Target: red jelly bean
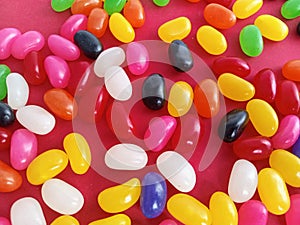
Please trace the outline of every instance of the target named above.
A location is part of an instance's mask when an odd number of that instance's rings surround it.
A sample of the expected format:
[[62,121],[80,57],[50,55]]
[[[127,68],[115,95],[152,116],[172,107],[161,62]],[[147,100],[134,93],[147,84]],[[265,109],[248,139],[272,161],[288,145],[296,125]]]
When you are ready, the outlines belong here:
[[141,27],[144,25],[145,21],[145,14],[144,9],[142,3],[138,0],[128,0],[124,7],[123,12],[124,16],[132,26],[132,27],[137,28]]
[[98,8],[94,8],[91,12],[88,18],[87,29],[88,31],[92,33],[97,37],[99,38],[103,36],[107,28],[108,24],[108,18],[109,18],[108,14],[104,9]]
[[273,149],[270,139],[266,137],[260,136],[255,136],[257,137],[252,137],[244,139],[240,139],[234,142],[233,145],[233,150],[236,155],[240,158],[250,160],[248,161],[253,161],[267,159],[270,155]]
[[92,10],[92,9],[97,8],[102,8],[102,0],[75,0],[71,7],[71,10],[72,14],[83,14],[87,16],[89,15]]
[[22,181],[22,176],[14,169],[2,161],[0,159],[0,192],[11,192],[16,190],[21,187]]
[[271,69],[267,68],[258,72],[255,76],[253,81],[253,85],[255,86],[256,93],[255,91],[255,98],[261,99],[266,101],[269,103],[275,102],[274,101],[275,99],[277,86],[276,79],[274,72]]
[[216,3],[224,6],[228,8],[231,6],[234,0],[206,0],[207,3]]
[[0,150],[8,150],[10,148],[10,144],[11,136],[12,135],[10,131],[4,128],[0,127]]
[[87,22],[88,20],[86,15],[81,14],[77,14],[69,17],[63,24],[60,29],[60,35],[73,42],[75,40],[73,39],[76,32],[80,30],[86,30],[87,28]]
[[25,58],[23,62],[24,67],[24,71],[23,75],[26,80],[29,84],[35,85],[39,85],[43,83],[46,79],[46,73],[44,69],[43,60],[44,60],[39,52],[33,51],[29,53],[28,53]]
[[215,75],[218,76],[224,73],[231,73],[238,76],[243,77],[245,77],[249,75],[251,70],[250,65],[244,60],[240,58],[236,57],[219,57],[213,62],[212,69]]
[[293,81],[286,80],[278,84],[275,100],[275,104],[277,109],[281,114],[286,115],[293,114],[297,114],[299,110],[300,104],[299,94],[297,86]]
[[289,225],[298,225],[300,220],[300,194],[295,194],[290,196],[291,203],[290,207],[288,211],[285,215],[286,224]]
[[282,73],[285,78],[294,81],[300,81],[300,60],[291,60],[284,64],[284,65],[282,69]]

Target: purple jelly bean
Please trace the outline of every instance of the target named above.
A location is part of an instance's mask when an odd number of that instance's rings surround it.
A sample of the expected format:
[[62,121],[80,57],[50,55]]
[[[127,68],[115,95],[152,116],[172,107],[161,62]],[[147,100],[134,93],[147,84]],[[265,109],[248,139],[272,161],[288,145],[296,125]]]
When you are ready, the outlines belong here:
[[0,60],[3,60],[8,58],[11,54],[11,49],[12,45],[16,38],[18,38],[21,34],[21,33],[18,29],[14,28],[4,28],[0,30]]
[[300,194],[295,194],[290,196],[290,200],[291,202],[290,207],[288,211],[285,215],[286,225],[299,225],[300,219]]
[[10,221],[8,221],[10,220],[5,217],[0,217],[0,225],[11,225]]
[[149,54],[146,48],[143,44],[137,42],[133,42],[128,44],[126,52],[126,55],[128,67],[130,72],[135,75],[140,75],[144,73],[145,73],[149,66]]
[[82,14],[75,14],[71,16],[63,23],[63,24],[60,29],[60,35],[73,42],[75,40],[73,39],[76,32],[80,30],[86,30],[87,28],[87,20],[88,22],[87,16],[86,16]]
[[292,148],[292,153],[300,158],[300,135],[298,139],[296,142],[295,142]]
[[240,208],[238,212],[238,217],[239,221],[238,224],[241,225],[253,225],[253,221],[255,221],[255,225],[265,225],[267,224],[268,216],[268,212],[264,204],[261,202],[257,200],[250,200],[246,202],[240,207]]

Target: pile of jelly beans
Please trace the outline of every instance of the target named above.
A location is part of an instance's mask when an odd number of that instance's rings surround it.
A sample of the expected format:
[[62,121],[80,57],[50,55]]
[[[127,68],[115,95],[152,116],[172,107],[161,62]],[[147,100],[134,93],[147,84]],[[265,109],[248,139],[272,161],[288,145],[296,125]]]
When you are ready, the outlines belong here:
[[[267,225],[270,214],[284,217],[287,225],[295,225],[300,223],[300,194],[289,194],[291,187],[297,191],[300,186],[300,124],[299,117],[300,101],[297,83],[300,79],[300,59],[289,60],[283,64],[281,72],[284,79],[279,82],[277,74],[269,67],[255,72],[253,79],[248,77],[253,71],[246,59],[260,56],[264,49],[264,41],[278,42],[287,39],[290,30],[284,21],[300,17],[300,0],[290,0],[282,4],[281,10],[282,20],[272,15],[266,14],[254,16],[263,7],[263,0],[209,0],[204,8],[203,15],[206,24],[199,26],[195,34],[197,45],[206,54],[217,56],[225,53],[231,40],[227,40],[223,32],[232,29],[239,21],[255,16],[254,21],[241,29],[238,36],[239,48],[246,58],[227,56],[214,58],[211,68],[217,79],[204,79],[195,85],[179,78],[167,89],[165,77],[158,71],[145,77],[140,93],[143,104],[149,111],[159,112],[166,108],[167,115],[157,116],[150,121],[144,133],[142,144],[130,142],[136,131],[133,122],[123,105],[132,98],[134,91],[132,76],[144,76],[151,66],[151,51],[141,42],[134,42],[136,37],[134,28],[141,28],[145,23],[145,11],[141,0],[51,0],[51,7],[56,12],[71,11],[71,15],[61,26],[59,34],[51,34],[47,39],[38,31],[22,32],[15,28],[4,28],[0,30],[0,61],[11,57],[24,62],[23,74],[15,72],[5,64],[0,64],[0,149],[9,149],[10,164],[0,160],[0,193],[19,191],[25,181],[39,188],[42,202],[28,196],[17,199],[10,207],[10,220],[0,216],[0,225],[47,224],[42,204],[61,216],[51,221],[51,225],[76,225],[86,223],[90,225],[130,225],[132,220],[127,210],[138,204],[144,220],[157,219],[167,211],[170,219],[158,220],[160,225],[192,224],[215,225],[246,225],[250,224]],[[91,222],[77,220],[76,215],[89,201],[79,189],[59,177],[69,166],[73,175],[84,176],[90,169],[93,158],[92,150],[87,138],[75,131],[63,136],[62,149],[53,148],[40,153],[38,147],[39,136],[46,136],[54,131],[58,120],[72,121],[77,117],[88,123],[100,123],[106,112],[107,125],[121,143],[114,144],[105,152],[103,160],[108,169],[122,173],[141,170],[148,165],[148,157],[152,154],[157,154],[155,165],[158,171],[147,172],[142,179],[133,177],[125,182],[102,190],[98,193],[97,203],[108,216]],[[169,141],[183,149],[196,148],[198,138],[203,135],[201,119],[208,121],[220,115],[222,96],[228,102],[235,102],[239,107],[228,110],[220,119],[216,133],[223,142],[231,147],[238,159],[232,165],[226,191],[214,190],[207,205],[188,193],[195,190],[197,175],[194,166],[181,153],[169,149]],[[187,16],[180,16],[159,25],[157,32],[158,37],[168,45],[169,71],[183,75],[195,68],[193,54],[184,40],[191,34],[193,24]],[[77,99],[67,89],[72,78],[69,62],[80,60],[81,54],[93,63],[81,62],[82,70],[102,81],[103,86],[88,91],[96,96],[96,105],[90,106],[90,96],[77,87],[77,91],[82,92]],[[51,86],[42,97],[45,107],[28,103],[31,89],[46,82],[47,77]],[[101,41],[108,28],[115,39],[122,43],[128,43],[124,48],[116,46],[106,49]],[[169,6],[170,0],[152,0],[156,7]],[[256,163],[266,159],[269,166],[257,170]],[[47,45],[51,54],[43,58],[40,52]],[[245,133],[250,125],[256,136],[246,136]],[[23,127],[12,131],[9,127],[17,122]],[[181,193],[169,194],[168,188],[172,188]],[[198,3],[200,0],[187,0],[187,4]],[[260,200],[252,199],[257,191]],[[194,106],[197,116],[190,113]],[[178,143],[179,135],[185,137]],[[25,170],[26,181],[21,174]],[[128,69],[123,68],[125,62]]]

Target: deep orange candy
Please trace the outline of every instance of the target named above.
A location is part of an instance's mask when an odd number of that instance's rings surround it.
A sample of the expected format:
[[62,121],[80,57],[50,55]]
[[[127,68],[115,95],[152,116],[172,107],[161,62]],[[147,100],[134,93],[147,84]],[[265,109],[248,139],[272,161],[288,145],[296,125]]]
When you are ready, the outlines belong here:
[[85,14],[83,15],[89,16],[90,12],[95,8],[102,8],[102,0],[75,0],[71,7],[71,10],[72,14]]
[[11,192],[16,190],[21,186],[22,182],[22,177],[19,173],[19,172],[14,169],[2,161],[0,159],[0,192]]
[[294,81],[300,81],[300,60],[291,60],[284,64],[284,65],[282,69],[282,73],[285,78]]
[[200,2],[200,0],[186,0],[189,2],[195,3]]
[[143,26],[145,22],[145,14],[144,9],[142,3],[138,0],[128,0],[124,7],[123,12],[124,17],[125,17],[132,26],[132,27],[137,28],[138,28]]
[[87,29],[88,31],[92,33],[97,37],[99,38],[103,36],[107,28],[108,24],[108,18],[109,18],[108,14],[104,9],[100,8],[94,8],[91,12],[88,18]]

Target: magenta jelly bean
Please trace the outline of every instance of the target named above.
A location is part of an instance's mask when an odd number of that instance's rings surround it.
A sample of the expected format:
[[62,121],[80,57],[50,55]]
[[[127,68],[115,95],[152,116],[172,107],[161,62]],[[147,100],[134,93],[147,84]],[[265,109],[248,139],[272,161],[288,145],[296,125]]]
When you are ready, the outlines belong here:
[[148,51],[144,45],[140,43],[136,42],[133,42],[128,44],[126,52],[126,57],[129,70],[132,74],[136,75],[140,75],[144,73],[145,73],[148,68],[149,64],[149,55]]
[[17,170],[22,170],[26,169],[31,162],[37,155],[38,145],[37,141],[37,137],[33,133],[26,129],[17,129],[13,134],[11,138],[10,157],[11,166]]
[[45,58],[44,63],[45,70],[48,76],[50,82],[53,87],[58,88],[63,88],[67,87],[69,82],[70,76],[70,70],[68,65],[65,60],[57,56],[50,55]]
[[80,30],[86,30],[87,28],[87,22],[88,20],[86,15],[82,14],[77,14],[70,16],[62,25],[60,29],[60,35],[73,42],[75,40],[73,39],[76,32]]
[[16,38],[12,45],[11,53],[14,58],[19,59],[24,59],[27,54],[32,51],[39,51],[43,48],[45,44],[45,40],[43,36],[40,32],[36,31],[29,31],[25,33],[24,33]]
[[21,34],[21,33],[18,29],[14,28],[4,28],[0,30],[0,60],[3,60],[8,58],[11,54],[11,49],[12,45],[16,38],[18,38]]
[[8,221],[10,220],[5,217],[0,217],[0,225],[11,225],[10,221]]
[[275,99],[277,86],[276,79],[274,72],[270,69],[268,68],[266,68],[261,70],[254,76],[253,83],[253,84],[255,87],[256,92],[255,93],[255,98],[261,99],[266,101],[269,103],[275,102],[274,101]]
[[240,58],[236,57],[223,57],[223,56],[218,58],[213,62],[212,69],[215,75],[218,76],[224,73],[231,73],[240,77],[245,77],[249,75],[251,71],[250,65],[244,60]]
[[160,224],[159,222],[159,225],[178,225],[174,220],[168,219],[163,220]]
[[77,60],[80,56],[80,51],[78,47],[74,43],[67,39],[59,35],[53,34],[48,37],[48,46],[51,51],[54,55],[58,56],[65,60],[69,61],[73,61]]
[[238,212],[238,224],[241,225],[254,225],[252,224],[259,225],[266,225],[268,220],[268,212],[264,204],[261,202],[257,200],[250,200],[244,203],[243,203]]
[[285,215],[285,217],[286,225],[299,225],[300,219],[300,194],[295,194],[290,196],[290,200],[291,202],[290,207],[288,211]]

